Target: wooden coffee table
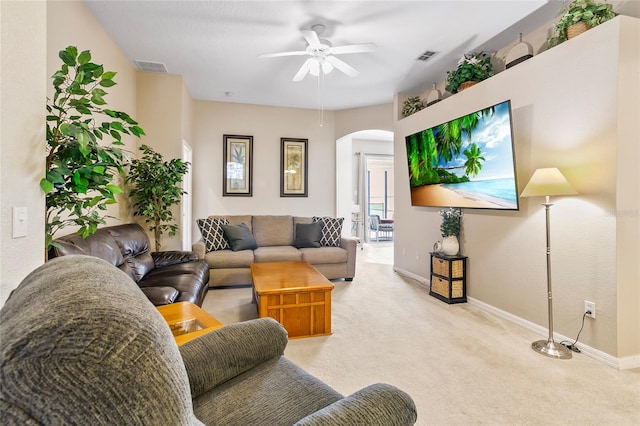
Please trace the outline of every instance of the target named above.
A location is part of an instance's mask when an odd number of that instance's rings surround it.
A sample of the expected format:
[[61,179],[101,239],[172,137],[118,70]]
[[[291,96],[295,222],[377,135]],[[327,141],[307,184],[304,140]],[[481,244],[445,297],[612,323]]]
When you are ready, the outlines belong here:
[[194,338],[211,331],[223,327],[223,324],[196,305],[189,302],[179,302],[173,304],[158,306],[158,310],[169,325],[174,336],[177,344],[181,345]]
[[288,332],[290,338],[318,336],[331,334],[331,295],[334,285],[315,268],[305,261],[291,262],[254,263],[251,266],[253,282],[254,296],[257,302],[259,317],[272,317],[283,325]]

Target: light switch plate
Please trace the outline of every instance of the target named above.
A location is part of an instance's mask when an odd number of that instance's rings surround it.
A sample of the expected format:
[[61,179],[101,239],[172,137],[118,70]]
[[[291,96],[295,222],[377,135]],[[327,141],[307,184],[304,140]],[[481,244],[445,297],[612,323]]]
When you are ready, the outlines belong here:
[[12,235],[13,239],[27,236],[27,207],[13,207],[13,218]]

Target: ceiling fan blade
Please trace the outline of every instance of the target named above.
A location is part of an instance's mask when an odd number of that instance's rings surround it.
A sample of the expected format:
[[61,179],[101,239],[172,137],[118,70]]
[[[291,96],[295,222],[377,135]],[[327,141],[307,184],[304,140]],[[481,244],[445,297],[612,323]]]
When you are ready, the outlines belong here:
[[349,76],[352,77],[359,75],[359,72],[354,68],[349,65],[343,61],[334,56],[330,55],[326,57],[326,61],[330,63],[336,68],[344,73]]
[[287,52],[283,52],[264,54],[258,55],[258,58],[270,58],[274,57],[293,56],[298,56],[305,55],[308,53],[305,51],[291,51]]
[[320,46],[321,44],[319,39],[317,33],[311,30],[301,30],[301,32],[304,37],[309,45],[313,47]]
[[315,58],[310,58],[305,61],[296,74],[293,79],[294,82],[297,82],[303,80],[305,76],[309,73],[310,69],[309,65],[314,59]]
[[376,45],[372,43],[366,43],[362,44],[346,45],[333,47],[329,50],[333,54],[360,53],[375,51]]

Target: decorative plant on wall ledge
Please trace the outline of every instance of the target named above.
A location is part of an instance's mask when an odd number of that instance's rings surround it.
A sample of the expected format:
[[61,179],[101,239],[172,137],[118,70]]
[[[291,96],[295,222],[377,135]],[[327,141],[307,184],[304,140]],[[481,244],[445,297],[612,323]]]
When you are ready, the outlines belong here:
[[491,62],[491,55],[485,52],[466,54],[459,60],[457,68],[455,70],[447,72],[446,83],[445,89],[451,93],[456,93],[461,90],[460,86],[466,82],[478,82],[486,79],[490,77],[494,74]]
[[407,117],[425,108],[424,103],[419,96],[411,96],[406,100],[404,101],[403,106],[402,113],[403,117]]
[[47,144],[46,175],[39,184],[46,195],[45,235],[46,251],[50,248],[54,233],[69,225],[79,226],[78,234],[85,237],[95,232],[100,224],[105,224],[107,206],[116,202],[115,196],[123,191],[118,184],[118,178],[129,158],[121,148],[123,134],[142,136],[144,132],[128,114],[104,108],[106,102],[103,98],[107,93],[104,89],[115,85],[113,78],[117,73],[110,71],[105,72],[102,65],[92,63],[90,51],[78,52],[76,47],[70,46],[58,53],[63,65],[52,76],[55,93],[52,99],[47,100],[47,117],[46,138]]
[[140,148],[143,152],[142,157],[132,161],[125,181],[134,185],[129,194],[134,200],[134,215],[144,217],[146,223],[150,224],[149,229],[154,234],[155,242],[155,252],[160,251],[162,234],[167,230],[169,236],[175,236],[178,230],[178,225],[173,222],[173,216],[172,207],[180,203],[182,195],[185,194],[180,185],[184,176],[188,170],[189,163],[178,159],[173,159],[169,161],[164,161],[162,155],[144,144]]
[[613,10],[613,6],[607,2],[599,3],[592,0],[573,0],[562,9],[560,20],[554,25],[555,35],[547,40],[548,47],[553,47],[585,31],[613,18],[618,15]]

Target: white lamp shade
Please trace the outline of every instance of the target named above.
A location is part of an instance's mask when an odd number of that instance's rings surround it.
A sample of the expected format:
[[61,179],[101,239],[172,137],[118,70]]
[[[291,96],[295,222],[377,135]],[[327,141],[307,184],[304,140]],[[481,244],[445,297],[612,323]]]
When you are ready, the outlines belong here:
[[578,193],[575,190],[557,168],[544,168],[535,170],[529,181],[520,196],[523,197],[549,196],[568,195],[574,195]]

